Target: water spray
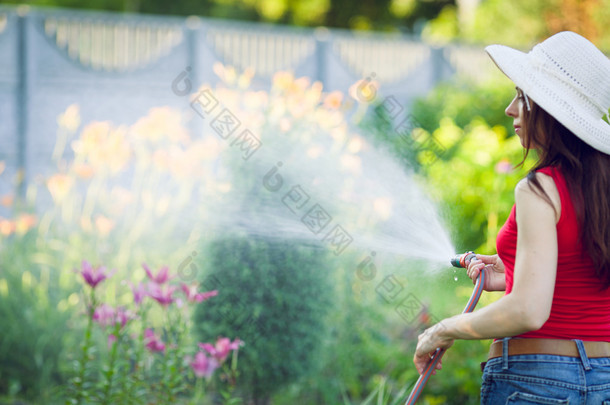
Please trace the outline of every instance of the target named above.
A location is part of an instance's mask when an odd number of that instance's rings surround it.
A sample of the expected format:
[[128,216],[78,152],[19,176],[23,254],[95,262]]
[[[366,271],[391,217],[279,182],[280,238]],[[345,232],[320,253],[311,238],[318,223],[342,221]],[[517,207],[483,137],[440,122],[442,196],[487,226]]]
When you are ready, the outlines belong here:
[[[420,376],[406,401],[405,405],[411,405],[415,404],[428,380],[434,371],[436,366],[444,354],[446,349],[437,348],[428,363],[423,372]],[[473,311],[477,304],[482,293],[485,279],[485,272],[482,270],[476,280],[473,292],[467,304],[462,313],[468,313]],[[460,268],[467,268],[471,261],[476,258],[476,254],[471,251],[458,255],[451,258],[450,262],[452,266]]]

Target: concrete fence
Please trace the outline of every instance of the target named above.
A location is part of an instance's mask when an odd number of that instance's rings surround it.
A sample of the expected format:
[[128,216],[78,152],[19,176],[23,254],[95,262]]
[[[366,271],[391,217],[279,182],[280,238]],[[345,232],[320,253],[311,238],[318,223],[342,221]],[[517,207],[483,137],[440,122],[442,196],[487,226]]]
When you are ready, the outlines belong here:
[[326,91],[340,90],[344,92],[359,79],[372,76],[380,85],[380,92],[392,95],[406,104],[415,97],[425,94],[441,81],[458,74],[478,79],[488,75],[493,66],[481,49],[458,46],[435,47],[411,37],[376,33],[357,33],[343,30],[305,29],[190,17],[186,18],[52,9],[0,7],[0,161],[5,161],[6,171],[0,178],[0,194],[10,191],[14,177],[22,167],[25,185],[36,174],[43,174],[48,167],[55,140],[58,116],[72,103],[79,104],[83,123],[95,120],[111,120],[116,123],[132,123],[154,106],[168,106],[180,109],[188,108],[188,97],[178,97],[171,84],[183,72],[187,72],[194,91],[203,83],[213,86],[218,82],[212,66],[217,62],[243,69],[253,67],[257,75],[252,86],[263,88],[269,85],[274,72],[284,69],[322,82]]

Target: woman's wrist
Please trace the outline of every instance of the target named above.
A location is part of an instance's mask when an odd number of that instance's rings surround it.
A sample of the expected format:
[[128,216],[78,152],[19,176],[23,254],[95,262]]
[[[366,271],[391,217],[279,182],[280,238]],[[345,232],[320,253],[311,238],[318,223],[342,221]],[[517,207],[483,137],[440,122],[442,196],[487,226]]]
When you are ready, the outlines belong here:
[[438,329],[434,331],[440,339],[448,341],[453,340],[457,338],[456,329],[456,318],[460,315],[457,315],[452,317],[444,319],[434,326]]

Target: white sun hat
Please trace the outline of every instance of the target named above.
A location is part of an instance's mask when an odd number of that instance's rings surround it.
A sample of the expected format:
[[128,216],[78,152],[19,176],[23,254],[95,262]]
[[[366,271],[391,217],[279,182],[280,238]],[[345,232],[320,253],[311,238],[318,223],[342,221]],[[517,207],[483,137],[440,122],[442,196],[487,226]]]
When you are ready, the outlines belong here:
[[582,140],[597,150],[610,154],[610,124],[603,119],[604,115],[610,120],[609,112],[610,106],[610,60],[589,41],[576,33],[566,31],[554,35],[534,47],[528,54],[502,45],[492,45],[484,48],[498,67],[509,78],[529,97]]

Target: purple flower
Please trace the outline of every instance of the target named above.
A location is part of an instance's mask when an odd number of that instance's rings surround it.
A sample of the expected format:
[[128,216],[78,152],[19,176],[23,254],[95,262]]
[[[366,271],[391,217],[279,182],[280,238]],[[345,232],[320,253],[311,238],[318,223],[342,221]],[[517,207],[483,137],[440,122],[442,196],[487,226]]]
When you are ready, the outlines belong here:
[[496,164],[495,169],[496,172],[502,174],[506,174],[510,173],[514,169],[513,168],[510,162],[506,159],[502,159]]
[[181,286],[181,288],[189,302],[197,302],[199,303],[217,295],[219,291],[215,290],[206,292],[197,292],[197,285],[193,285],[189,286],[183,283]]
[[243,343],[240,339],[235,339],[232,343],[229,338],[221,338],[223,337],[217,339],[216,345],[212,345],[208,343],[200,343],[198,344],[200,348],[206,351],[216,359],[219,363],[223,363],[225,361],[231,350],[237,350]]
[[140,282],[137,286],[134,286],[134,285],[130,283],[134,298],[134,303],[137,305],[141,304],[144,298],[147,294],[147,290],[145,285],[144,284]]
[[107,304],[102,304],[95,309],[93,316],[93,320],[99,324],[104,327],[110,326],[114,326],[118,323],[122,329],[129,320],[133,319],[133,315],[128,311],[127,311],[122,308],[114,308]]
[[101,282],[112,275],[112,272],[108,272],[105,267],[101,266],[94,269],[89,262],[83,259],[81,267],[81,274],[88,285],[94,288]]
[[115,322],[115,309],[109,305],[104,303],[96,308],[93,315],[93,320],[99,324],[104,327],[109,326],[113,326]]
[[148,278],[153,282],[157,284],[163,284],[172,278],[169,275],[169,268],[166,266],[161,267],[156,275],[153,275],[153,274],[149,267],[144,263],[142,265],[145,271]]
[[117,341],[117,337],[113,334],[111,334],[108,336],[107,343],[109,349],[112,348],[113,344]]
[[155,332],[149,328],[145,330],[145,344],[148,349],[152,352],[165,352],[165,344],[153,333]]
[[148,283],[148,295],[155,300],[165,307],[175,301],[173,294],[177,287],[173,286],[162,286],[158,284],[154,283]]
[[119,307],[119,308],[116,309],[115,314],[115,323],[119,323],[122,329],[126,325],[128,321],[134,318],[134,316],[131,312]]
[[195,358],[190,364],[195,374],[199,378],[205,377],[209,378],[218,367],[218,362],[215,358],[211,358],[207,357],[205,353],[199,350],[195,356]]

